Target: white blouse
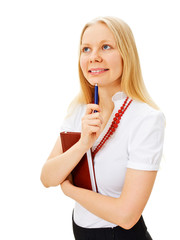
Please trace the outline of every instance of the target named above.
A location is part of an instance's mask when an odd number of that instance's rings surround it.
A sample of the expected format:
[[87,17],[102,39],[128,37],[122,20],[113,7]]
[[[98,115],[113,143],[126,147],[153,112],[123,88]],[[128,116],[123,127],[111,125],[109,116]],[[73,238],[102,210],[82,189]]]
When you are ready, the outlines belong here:
[[[120,196],[123,186],[125,178],[126,170],[128,168],[151,171],[156,171],[159,169],[160,161],[162,156],[164,136],[165,120],[163,113],[149,106],[148,104],[133,100],[132,102],[123,115],[117,129],[95,156],[94,161],[95,172],[98,190],[100,194],[110,196],[116,198]],[[76,202],[74,210],[74,220],[77,225],[88,228],[113,227],[116,225],[100,218],[90,212]],[[63,121],[60,131],[68,131],[81,132],[81,119],[85,114],[86,108],[86,104],[79,104],[74,110],[71,116],[70,116]],[[127,96],[124,92],[117,92],[112,98],[114,105],[114,109],[110,117],[108,122],[103,131],[92,147],[93,150],[99,143],[109,128],[116,112],[119,110]]]

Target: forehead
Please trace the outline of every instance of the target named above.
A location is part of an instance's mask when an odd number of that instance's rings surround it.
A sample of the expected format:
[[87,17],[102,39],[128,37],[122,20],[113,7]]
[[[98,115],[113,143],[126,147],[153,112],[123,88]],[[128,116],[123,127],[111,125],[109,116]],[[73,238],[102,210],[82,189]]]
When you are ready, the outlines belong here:
[[106,24],[102,23],[96,23],[94,24],[89,26],[85,31],[82,37],[82,44],[90,44],[97,43],[103,41],[110,41],[115,43],[115,39],[113,34],[109,28],[108,28]]

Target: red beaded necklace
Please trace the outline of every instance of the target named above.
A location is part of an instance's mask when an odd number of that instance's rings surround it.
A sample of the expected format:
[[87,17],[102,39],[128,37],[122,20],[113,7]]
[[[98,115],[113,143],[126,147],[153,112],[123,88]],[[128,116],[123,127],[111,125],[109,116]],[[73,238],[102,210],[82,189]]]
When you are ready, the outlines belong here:
[[120,122],[121,118],[133,100],[131,99],[128,104],[127,102],[129,98],[130,97],[127,97],[124,102],[120,109],[118,111],[115,115],[111,124],[107,132],[101,141],[98,145],[94,150],[93,152],[92,150],[92,155],[94,159],[95,155],[102,147],[109,138],[114,133],[118,126]]

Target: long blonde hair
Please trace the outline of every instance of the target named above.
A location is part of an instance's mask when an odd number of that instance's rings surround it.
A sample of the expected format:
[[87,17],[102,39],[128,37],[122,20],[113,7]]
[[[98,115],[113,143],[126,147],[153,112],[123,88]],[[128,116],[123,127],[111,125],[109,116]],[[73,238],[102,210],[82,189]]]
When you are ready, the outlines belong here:
[[[132,99],[147,103],[155,109],[160,109],[152,99],[149,94],[144,83],[141,70],[139,58],[134,38],[133,34],[129,26],[125,22],[118,18],[114,17],[99,17],[86,24],[83,29],[80,38],[80,45],[81,45],[83,35],[86,29],[90,26],[96,23],[103,23],[107,25],[107,26],[112,32],[115,38],[117,45],[119,51],[123,60],[123,70],[121,78],[121,88],[124,93]],[[93,102],[94,94],[94,86],[90,85],[84,76],[81,69],[80,64],[80,46],[79,48],[79,60],[78,64],[79,72],[80,87],[80,91],[70,104],[68,109],[72,109],[78,104],[87,104]]]

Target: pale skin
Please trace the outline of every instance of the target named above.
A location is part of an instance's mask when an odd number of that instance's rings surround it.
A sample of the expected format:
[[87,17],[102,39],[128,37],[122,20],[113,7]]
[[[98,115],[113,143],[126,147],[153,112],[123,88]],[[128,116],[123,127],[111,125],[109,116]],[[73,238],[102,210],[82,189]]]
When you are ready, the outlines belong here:
[[[122,59],[116,44],[115,38],[112,33],[106,25],[101,23],[96,23],[87,28],[83,35],[81,47],[80,65],[83,73],[89,83],[93,84],[98,83],[100,104],[87,104],[86,112],[81,121],[82,127],[81,137],[79,141],[65,153],[63,153],[60,138],[59,136],[51,153],[43,167],[41,175],[41,182],[47,187],[61,185],[61,188],[64,194],[76,201],[89,211],[101,218],[118,225],[126,229],[129,229],[134,226],[139,219],[146,205],[152,190],[157,173],[157,171],[148,171],[136,170],[128,168],[126,172],[125,181],[122,192],[119,198],[115,198],[107,196],[88,190],[77,187],[73,185],[70,174],[73,169],[87,150],[92,147],[95,141],[103,130],[113,110],[114,106],[112,101],[112,97],[117,91],[121,91],[120,81],[123,68]],[[101,71],[94,74],[88,71],[92,69],[109,69],[105,71]],[[97,110],[97,113],[93,113],[93,110]]]

